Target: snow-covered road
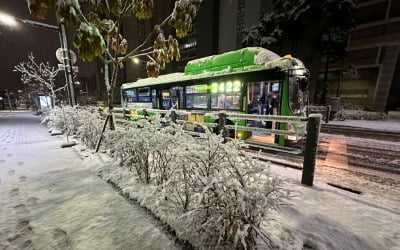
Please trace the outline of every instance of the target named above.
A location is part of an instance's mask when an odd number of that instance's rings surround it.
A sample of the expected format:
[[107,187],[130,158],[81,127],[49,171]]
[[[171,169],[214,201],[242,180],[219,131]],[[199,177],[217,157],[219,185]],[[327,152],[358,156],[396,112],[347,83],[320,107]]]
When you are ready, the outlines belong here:
[[78,148],[59,148],[64,139],[51,137],[45,127],[39,125],[39,117],[35,116],[29,112],[0,112],[0,249],[178,249],[173,240],[152,217],[141,208],[130,204],[106,183],[98,178],[91,167],[81,159],[82,153],[77,154]]

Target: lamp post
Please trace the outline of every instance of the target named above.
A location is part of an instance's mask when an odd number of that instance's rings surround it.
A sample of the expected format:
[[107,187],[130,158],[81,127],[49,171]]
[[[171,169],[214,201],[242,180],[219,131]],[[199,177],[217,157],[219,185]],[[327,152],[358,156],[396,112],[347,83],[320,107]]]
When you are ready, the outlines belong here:
[[68,46],[68,44],[64,19],[60,19],[57,26],[47,24],[31,20],[23,19],[16,18],[12,16],[0,13],[0,22],[10,26],[15,26],[17,21],[30,26],[37,28],[41,28],[50,30],[58,32],[60,40],[61,47],[63,52],[63,63],[65,67],[64,71],[67,85],[67,90],[69,98],[70,105],[73,106],[75,105],[75,98],[73,85],[72,68],[70,52]]

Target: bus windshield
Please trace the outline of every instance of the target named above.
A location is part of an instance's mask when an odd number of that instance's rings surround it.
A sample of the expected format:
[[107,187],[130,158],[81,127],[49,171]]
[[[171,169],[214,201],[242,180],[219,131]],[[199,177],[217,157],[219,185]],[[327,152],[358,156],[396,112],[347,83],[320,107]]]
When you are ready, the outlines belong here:
[[294,115],[298,115],[305,114],[307,105],[308,103],[308,80],[307,76],[299,75],[293,75],[289,77],[289,107]]

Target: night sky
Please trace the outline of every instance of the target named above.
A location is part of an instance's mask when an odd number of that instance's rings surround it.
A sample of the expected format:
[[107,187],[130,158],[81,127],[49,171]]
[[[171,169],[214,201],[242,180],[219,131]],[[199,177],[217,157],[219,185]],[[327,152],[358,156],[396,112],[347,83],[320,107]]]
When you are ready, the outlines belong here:
[[[23,89],[19,73],[13,71],[14,66],[21,62],[26,60],[29,52],[33,52],[38,62],[43,62],[48,61],[55,66],[59,63],[55,56],[55,52],[60,46],[59,36],[57,32],[32,27],[19,23],[17,27],[11,28],[0,23],[0,96],[7,87],[11,91],[15,92],[19,89]],[[53,13],[46,20],[37,20],[31,17],[25,0],[0,0],[0,12],[5,13],[23,19],[29,19],[49,24],[56,25],[56,21]],[[96,70],[94,63],[78,63],[80,74],[77,76],[88,76]],[[61,86],[65,80],[63,72],[60,72],[58,78],[60,82],[57,86]],[[72,46],[70,40],[70,48]]]

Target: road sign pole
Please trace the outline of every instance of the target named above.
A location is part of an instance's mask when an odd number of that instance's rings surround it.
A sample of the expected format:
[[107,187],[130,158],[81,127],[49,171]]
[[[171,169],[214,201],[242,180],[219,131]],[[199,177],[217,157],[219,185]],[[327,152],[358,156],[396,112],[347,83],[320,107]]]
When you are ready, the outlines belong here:
[[63,18],[59,22],[60,39],[62,50],[63,48],[63,62],[65,66],[65,72],[67,83],[67,88],[69,95],[70,106],[75,106],[75,98],[73,85],[73,81],[71,65],[71,59],[69,50],[68,45],[66,31],[66,30]]

